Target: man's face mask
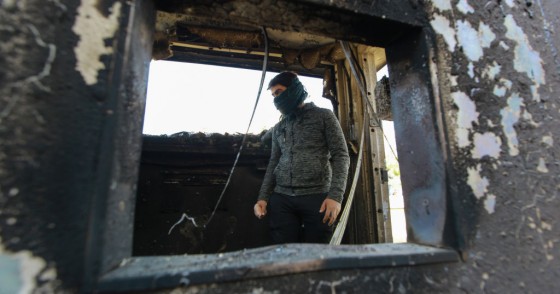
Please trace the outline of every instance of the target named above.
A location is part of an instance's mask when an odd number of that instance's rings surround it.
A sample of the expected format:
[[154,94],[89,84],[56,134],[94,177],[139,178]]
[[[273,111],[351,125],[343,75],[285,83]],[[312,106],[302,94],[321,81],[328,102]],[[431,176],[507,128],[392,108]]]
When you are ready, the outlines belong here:
[[274,104],[276,107],[283,115],[288,116],[294,113],[297,109],[300,104],[307,98],[308,94],[305,89],[303,85],[298,78],[294,78],[291,85],[282,92],[281,89],[277,89],[272,93],[274,97]]

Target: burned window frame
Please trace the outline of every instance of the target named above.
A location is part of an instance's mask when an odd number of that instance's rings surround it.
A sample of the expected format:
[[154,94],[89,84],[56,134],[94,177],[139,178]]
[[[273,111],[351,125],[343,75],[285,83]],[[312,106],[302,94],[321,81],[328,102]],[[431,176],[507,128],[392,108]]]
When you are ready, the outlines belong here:
[[[403,185],[409,243],[330,246],[314,244],[288,244],[220,254],[189,256],[174,256],[132,257],[132,231],[136,183],[140,153],[142,120],[144,109],[148,67],[151,56],[152,35],[156,9],[152,1],[134,1],[129,8],[127,28],[120,31],[115,47],[117,57],[113,64],[115,69],[110,81],[108,100],[109,110],[101,142],[97,196],[92,204],[89,221],[84,286],[87,291],[111,291],[152,290],[192,284],[215,283],[312,271],[349,269],[391,266],[407,266],[458,261],[458,247],[451,202],[458,198],[453,192],[452,169],[450,163],[441,102],[436,90],[438,86],[431,67],[434,47],[425,27],[412,16],[406,18],[398,35],[386,42],[393,110]],[[399,22],[399,13],[385,7],[376,13],[380,15],[367,15],[379,24],[390,20],[394,23]],[[302,1],[303,5],[318,5],[313,1]],[[400,0],[405,7],[410,5],[409,1]],[[350,8],[341,6],[340,11]]]

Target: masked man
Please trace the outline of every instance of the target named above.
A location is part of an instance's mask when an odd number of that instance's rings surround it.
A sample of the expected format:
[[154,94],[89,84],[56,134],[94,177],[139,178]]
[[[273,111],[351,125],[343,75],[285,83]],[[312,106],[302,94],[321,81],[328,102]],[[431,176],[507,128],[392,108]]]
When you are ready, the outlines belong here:
[[282,72],[271,80],[268,88],[273,95],[276,108],[282,113],[282,119],[272,129],[272,146],[271,155],[267,169],[254,210],[255,215],[260,218],[269,213],[271,239],[275,244],[288,243],[329,243],[332,233],[332,226],[339,214],[346,184],[349,164],[349,156],[345,140],[339,123],[332,111],[318,107],[311,103],[303,103],[308,94],[294,72]]

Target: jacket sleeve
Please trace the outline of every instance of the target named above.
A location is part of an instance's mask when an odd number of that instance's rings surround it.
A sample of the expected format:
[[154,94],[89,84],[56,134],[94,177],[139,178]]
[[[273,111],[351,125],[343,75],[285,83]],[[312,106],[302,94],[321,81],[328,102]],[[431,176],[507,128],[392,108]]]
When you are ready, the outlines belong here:
[[272,131],[272,141],[271,154],[267,168],[260,191],[258,196],[258,200],[263,200],[268,201],[269,196],[271,195],[273,191],[275,186],[275,182],[274,171],[278,163],[280,156],[280,149],[278,143],[274,134],[274,128]]
[[343,199],[346,186],[350,161],[346,142],[339,122],[332,111],[327,111],[324,119],[325,125],[325,135],[329,151],[331,155],[332,178],[330,190],[327,197],[341,203]]

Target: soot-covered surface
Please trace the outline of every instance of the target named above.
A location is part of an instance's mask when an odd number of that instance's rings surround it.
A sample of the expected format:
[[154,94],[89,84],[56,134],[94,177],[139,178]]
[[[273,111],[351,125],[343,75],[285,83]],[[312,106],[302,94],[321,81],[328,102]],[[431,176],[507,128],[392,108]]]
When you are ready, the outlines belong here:
[[144,136],[137,196],[134,227],[134,255],[157,255],[215,253],[268,245],[267,219],[259,220],[254,217],[252,211],[271,150],[261,143],[260,135],[249,135],[227,189],[220,202],[210,223],[207,223],[226,183],[244,135],[189,133],[184,132],[169,136]]

